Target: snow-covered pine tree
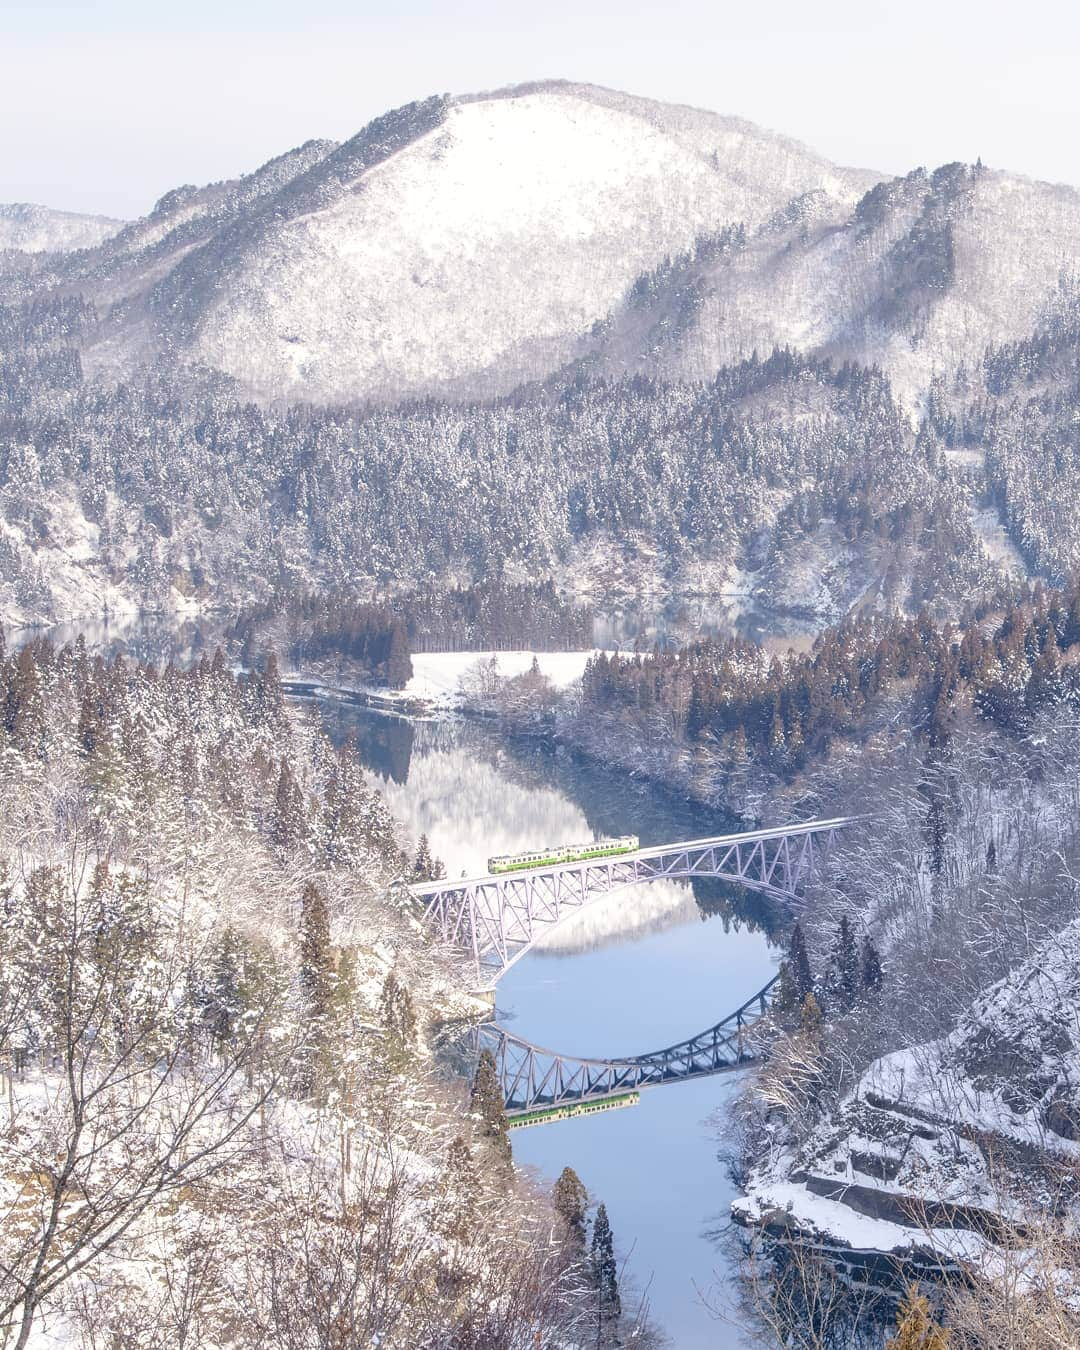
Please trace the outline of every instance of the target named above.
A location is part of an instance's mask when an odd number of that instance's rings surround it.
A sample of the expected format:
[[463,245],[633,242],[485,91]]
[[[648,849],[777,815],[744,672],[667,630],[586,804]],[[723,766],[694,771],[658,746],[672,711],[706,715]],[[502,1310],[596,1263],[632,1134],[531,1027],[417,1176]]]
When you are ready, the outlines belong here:
[[303,794],[295,779],[287,759],[282,759],[275,791],[272,819],[272,839],[282,853],[286,857],[294,851],[305,836],[306,828]]
[[477,1124],[477,1136],[487,1147],[489,1152],[500,1166],[509,1166],[512,1159],[512,1148],[509,1133],[509,1127],[495,1060],[490,1050],[484,1049],[480,1054],[471,1092],[470,1107]]
[[843,1014],[851,1010],[858,998],[861,985],[859,954],[849,920],[846,915],[841,917],[834,939],[825,980],[825,992],[829,1009],[832,1013]]
[[429,881],[434,879],[433,862],[428,836],[422,832],[419,839],[417,851],[412,870],[412,880],[417,883]]
[[596,1292],[596,1303],[598,1339],[608,1327],[618,1319],[621,1308],[621,1302],[618,1283],[618,1272],[614,1249],[614,1240],[605,1204],[599,1203],[594,1222],[590,1258],[591,1273]]
[[308,1028],[306,1065],[301,1075],[302,1090],[309,1093],[314,1089],[317,1077],[316,1065],[325,1053],[331,1015],[334,980],[333,954],[330,943],[329,918],[325,897],[313,882],[308,882],[302,895],[300,926],[300,963],[299,980],[304,1013]]
[[553,1206],[557,1215],[563,1224],[567,1235],[575,1244],[583,1249],[586,1241],[588,1197],[586,1188],[573,1168],[565,1166],[552,1189]]
[[802,1004],[808,994],[813,991],[814,981],[801,926],[797,921],[793,928],[790,941],[788,958],[798,1004]]

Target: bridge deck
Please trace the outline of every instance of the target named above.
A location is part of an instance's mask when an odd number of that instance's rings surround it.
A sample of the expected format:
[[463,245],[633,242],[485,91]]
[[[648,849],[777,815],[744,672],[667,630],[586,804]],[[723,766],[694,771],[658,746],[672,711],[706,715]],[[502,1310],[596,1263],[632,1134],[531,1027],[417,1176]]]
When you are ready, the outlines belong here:
[[584,868],[646,860],[684,851],[701,851],[829,832],[846,826],[863,817],[850,816],[804,822],[790,826],[781,826],[653,846],[603,857],[506,871],[411,885],[409,891],[419,898],[523,876],[545,876],[574,871]]

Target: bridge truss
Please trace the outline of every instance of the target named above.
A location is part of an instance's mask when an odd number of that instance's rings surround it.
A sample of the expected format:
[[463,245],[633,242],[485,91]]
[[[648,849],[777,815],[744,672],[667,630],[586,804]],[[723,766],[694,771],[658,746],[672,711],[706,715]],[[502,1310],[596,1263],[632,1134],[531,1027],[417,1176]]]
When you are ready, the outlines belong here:
[[750,1032],[767,1010],[777,977],[721,1022],[684,1042],[648,1054],[622,1059],[599,1059],[567,1056],[534,1045],[509,1033],[501,1023],[489,1022],[474,1029],[476,1053],[485,1048],[493,1053],[508,1114],[511,1118],[540,1108],[581,1103],[651,1086],[732,1071],[757,1058]]
[[426,920],[442,940],[470,953],[476,966],[477,988],[490,989],[528,950],[537,938],[571,914],[619,888],[660,879],[720,878],[788,900],[793,899],[837,831],[852,822],[846,817],[646,848],[629,854],[467,879],[434,881],[409,888],[424,905]]

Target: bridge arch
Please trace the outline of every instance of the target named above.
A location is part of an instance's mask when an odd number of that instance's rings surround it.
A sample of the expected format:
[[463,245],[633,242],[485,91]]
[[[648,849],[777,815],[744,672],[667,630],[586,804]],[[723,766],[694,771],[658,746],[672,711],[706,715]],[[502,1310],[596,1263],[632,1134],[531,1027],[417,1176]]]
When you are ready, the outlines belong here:
[[533,1044],[508,1032],[502,1024],[490,1021],[474,1029],[474,1050],[490,1049],[494,1057],[508,1116],[512,1118],[538,1109],[581,1104],[646,1087],[734,1071],[757,1058],[750,1031],[767,1012],[778,975],[718,1024],[680,1043],[637,1056],[608,1059],[564,1055]]
[[569,916],[629,885],[661,879],[718,878],[786,900],[791,900],[829,846],[835,832],[852,822],[846,817],[657,846],[611,857],[454,881],[444,880],[410,887],[413,894],[424,906],[426,922],[443,940],[468,953],[474,961],[478,989],[492,991],[500,978],[524,956],[541,934],[552,931]]

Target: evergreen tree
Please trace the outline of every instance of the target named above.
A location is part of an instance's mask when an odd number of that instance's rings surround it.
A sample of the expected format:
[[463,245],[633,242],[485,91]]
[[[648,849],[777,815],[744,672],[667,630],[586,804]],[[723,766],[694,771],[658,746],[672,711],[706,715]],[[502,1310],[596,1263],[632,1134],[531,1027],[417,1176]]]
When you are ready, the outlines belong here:
[[9,703],[13,704],[10,720],[10,728],[15,745],[30,758],[45,759],[47,734],[43,682],[37,658],[38,644],[28,643],[17,654],[14,678],[9,687]]
[[330,943],[329,918],[325,897],[313,882],[308,882],[303,892],[301,906],[300,983],[308,1017],[323,1024],[330,1014],[333,989],[333,956]]
[[792,974],[790,962],[785,960],[780,963],[778,979],[772,1002],[773,1009],[782,1019],[791,1015],[800,1007],[800,1002]]
[[879,955],[871,939],[867,934],[862,941],[859,960],[861,989],[867,994],[874,997],[880,989],[883,978],[883,971]]
[[417,1022],[414,1004],[409,990],[390,972],[387,976],[380,996],[379,1015],[387,1046],[388,1060],[391,1068],[398,1071],[411,1057],[415,1048]]
[[929,867],[933,877],[940,878],[944,871],[947,849],[947,828],[945,804],[938,790],[931,789],[931,798],[928,806],[925,826],[929,845]]
[[96,701],[91,687],[88,683],[84,688],[80,703],[80,710],[78,730],[78,742],[80,750],[86,756],[91,755],[99,742],[102,732]]
[[813,991],[814,982],[801,925],[796,921],[791,936],[788,960],[798,1004],[802,1004],[807,995]]
[[413,669],[408,644],[403,624],[397,622],[392,626],[389,649],[386,665],[386,677],[388,685],[395,689],[403,688],[413,676]]
[[601,1203],[598,1207],[594,1223],[590,1257],[591,1273],[597,1297],[597,1324],[598,1338],[609,1325],[617,1320],[621,1309],[621,1303],[618,1285],[618,1272],[614,1249],[614,1240],[605,1205]]
[[508,1123],[495,1060],[490,1050],[484,1049],[480,1054],[471,1092],[470,1109],[477,1121],[477,1135],[487,1146],[500,1165],[508,1167],[513,1157]]
[[445,876],[445,870],[440,862],[433,857],[427,835],[421,834],[412,871],[412,880],[418,883],[439,880]]
[[857,1001],[862,983],[860,970],[859,955],[849,920],[845,914],[841,919],[835,936],[825,980],[826,993],[833,1010],[841,1015],[850,1011]]
[[567,1165],[563,1170],[554,1185],[552,1194],[554,1209],[563,1224],[568,1235],[576,1245],[583,1249],[586,1237],[588,1197],[586,1189],[575,1171]]
[[281,682],[278,661],[275,653],[270,652],[266,659],[260,682],[260,691],[264,714],[273,721],[278,721],[285,715],[285,705],[284,694]]
[[272,821],[272,839],[285,856],[293,852],[304,838],[306,833],[303,795],[293,776],[288,760],[282,760],[275,791]]
[[438,1226],[443,1235],[466,1245],[477,1232],[477,1213],[482,1192],[481,1181],[470,1149],[462,1136],[456,1136],[448,1146],[442,1185],[442,1193]]
[[220,1047],[226,1045],[232,1037],[240,1011],[242,975],[237,935],[231,927],[226,927],[211,963],[208,997],[204,1018],[214,1043]]

